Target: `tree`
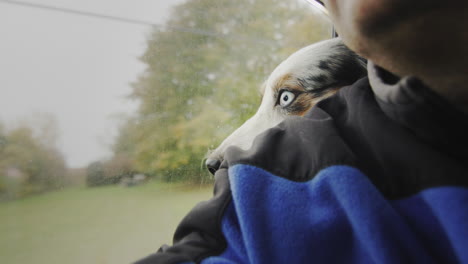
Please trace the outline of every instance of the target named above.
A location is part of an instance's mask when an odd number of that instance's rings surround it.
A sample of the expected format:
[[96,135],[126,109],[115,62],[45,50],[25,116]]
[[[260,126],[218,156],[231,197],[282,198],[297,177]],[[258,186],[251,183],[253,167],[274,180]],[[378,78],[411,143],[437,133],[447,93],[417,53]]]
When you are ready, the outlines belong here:
[[[154,29],[148,41],[148,47],[141,60],[148,67],[133,85],[132,98],[141,103],[136,117],[129,120],[122,128],[114,149],[116,154],[124,153],[132,159],[137,170],[168,180],[204,181],[209,177],[202,165],[202,159],[209,149],[219,144],[222,139],[254,113],[260,100],[257,89],[277,64],[293,51],[314,41],[327,34],[326,25],[310,13],[301,3],[294,1],[264,0],[190,0],[176,7],[164,29]],[[188,27],[192,29],[182,34],[174,30]]]
[[[61,153],[56,149],[55,145],[48,145],[53,141],[43,140],[34,135],[34,129],[24,123],[22,125],[8,131],[0,126],[0,199],[7,199],[19,197],[30,194],[42,192],[55,189],[63,186],[66,172],[66,167],[64,159]],[[52,135],[56,136],[59,134],[54,130],[56,126],[49,126],[47,127],[55,127],[50,131]]]
[[86,182],[87,186],[91,187],[103,185],[105,184],[104,166],[103,166],[102,162],[98,161],[91,163],[87,168],[87,175]]

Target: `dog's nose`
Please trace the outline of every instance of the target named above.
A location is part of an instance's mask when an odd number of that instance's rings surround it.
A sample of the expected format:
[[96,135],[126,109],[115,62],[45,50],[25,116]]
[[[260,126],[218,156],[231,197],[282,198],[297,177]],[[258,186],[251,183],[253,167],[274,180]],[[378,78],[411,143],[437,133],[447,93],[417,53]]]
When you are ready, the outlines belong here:
[[221,161],[218,159],[214,159],[208,158],[205,163],[206,166],[210,173],[214,175],[215,173],[219,168],[221,164]]

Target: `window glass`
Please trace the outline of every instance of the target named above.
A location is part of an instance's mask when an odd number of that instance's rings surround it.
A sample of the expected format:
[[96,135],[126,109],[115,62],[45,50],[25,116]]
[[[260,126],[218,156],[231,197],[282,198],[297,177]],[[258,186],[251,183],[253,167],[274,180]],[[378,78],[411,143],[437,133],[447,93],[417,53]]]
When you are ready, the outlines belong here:
[[259,87],[275,67],[290,54],[303,46],[331,37],[331,24],[325,16],[305,0],[260,0],[112,1],[108,0],[90,1],[29,0],[24,1],[0,1],[0,232],[0,263],[128,263],[155,251],[162,243],[171,243],[174,230],[181,218],[198,202],[210,198],[213,178],[203,164],[205,155],[255,112],[260,102]]

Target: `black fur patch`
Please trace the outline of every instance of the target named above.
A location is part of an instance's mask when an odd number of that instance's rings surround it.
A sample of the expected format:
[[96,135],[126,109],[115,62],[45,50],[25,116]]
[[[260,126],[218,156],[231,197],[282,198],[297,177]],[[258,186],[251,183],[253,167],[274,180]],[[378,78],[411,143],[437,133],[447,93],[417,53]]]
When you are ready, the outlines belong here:
[[320,60],[322,61],[319,61],[318,68],[324,70],[330,70],[330,66],[328,62],[329,61],[324,60]]
[[[310,70],[310,76],[304,77],[299,80],[303,86],[308,92],[315,93],[319,96],[313,96],[318,97],[330,89],[338,88],[339,87],[349,85],[353,83],[367,74],[366,66],[366,61],[355,53],[347,48],[344,44],[340,43],[330,48],[328,56],[319,61],[318,65],[315,65],[314,68]],[[320,69],[317,73],[317,68]]]
[[329,80],[327,76],[324,74],[318,74],[320,75],[315,75],[311,76],[306,79],[308,83],[309,82],[315,83],[320,86],[322,85],[325,85],[328,81]]
[[367,74],[367,71],[365,67],[365,60],[352,51],[347,48],[344,44],[340,44],[335,47],[336,56],[330,57],[330,62],[334,67],[329,71],[334,81],[347,85],[354,83],[357,80],[361,78]]

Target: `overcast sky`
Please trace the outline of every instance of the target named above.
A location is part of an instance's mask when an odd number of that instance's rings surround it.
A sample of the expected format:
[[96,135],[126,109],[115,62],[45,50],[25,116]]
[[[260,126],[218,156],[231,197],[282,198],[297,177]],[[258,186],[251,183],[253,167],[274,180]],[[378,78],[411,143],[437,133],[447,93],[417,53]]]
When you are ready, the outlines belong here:
[[[136,104],[125,98],[131,91],[129,83],[135,81],[137,77],[144,69],[144,65],[137,60],[146,48],[146,40],[151,28],[146,26],[125,23],[4,3],[0,0],[0,122],[12,125],[18,120],[39,112],[53,113],[57,118],[61,136],[57,144],[65,156],[69,166],[74,167],[84,166],[91,161],[110,155],[109,147],[115,135],[118,121],[115,115],[122,113],[131,114],[136,108]],[[151,21],[159,24],[164,22],[172,5],[183,2],[183,0],[60,0],[23,0],[28,2],[109,15]]]

